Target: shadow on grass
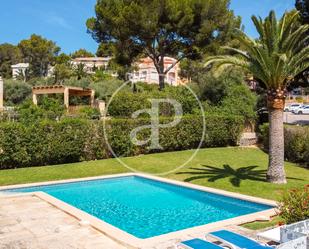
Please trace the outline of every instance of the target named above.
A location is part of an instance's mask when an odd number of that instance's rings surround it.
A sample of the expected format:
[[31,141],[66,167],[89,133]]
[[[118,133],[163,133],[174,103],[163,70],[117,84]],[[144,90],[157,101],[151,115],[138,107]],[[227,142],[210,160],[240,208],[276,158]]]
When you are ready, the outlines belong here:
[[[262,182],[266,182],[266,174],[267,170],[259,170],[257,165],[251,166],[243,167],[235,169],[228,164],[224,164],[222,168],[220,167],[216,167],[207,165],[203,165],[199,168],[193,168],[195,167],[188,168],[193,171],[179,172],[175,174],[188,174],[193,175],[185,179],[184,181],[189,182],[196,180],[203,179],[208,179],[209,182],[214,182],[220,179],[229,178],[230,183],[236,187],[240,187],[241,181],[246,180],[258,181]],[[287,179],[302,180],[304,179],[287,177]]]
[[181,172],[176,174],[189,174],[194,175],[190,177],[185,179],[186,182],[190,182],[194,180],[203,179],[207,178],[209,182],[214,182],[217,180],[225,178],[229,178],[229,180],[233,186],[239,187],[242,180],[249,180],[265,182],[266,180],[266,170],[257,170],[258,166],[251,166],[243,167],[235,169],[228,164],[224,164],[222,168],[218,167],[211,166],[205,165],[201,165],[201,168],[188,168],[193,171]]

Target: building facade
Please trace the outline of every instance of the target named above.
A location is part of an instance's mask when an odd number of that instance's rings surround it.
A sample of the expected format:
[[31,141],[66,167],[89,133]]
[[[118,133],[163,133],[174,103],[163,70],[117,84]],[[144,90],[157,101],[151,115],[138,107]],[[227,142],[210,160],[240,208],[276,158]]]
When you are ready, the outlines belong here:
[[17,63],[19,64],[11,65],[12,71],[12,77],[13,79],[17,79],[19,77],[25,78],[26,76],[26,72],[28,68],[29,70],[29,63]]
[[[136,64],[136,70],[129,74],[129,79],[133,82],[145,82],[151,84],[159,84],[159,75],[153,62],[151,58],[147,57],[139,60]],[[183,84],[183,82],[179,77],[180,66],[176,59],[169,57],[165,57],[164,60],[164,71],[172,65],[175,64],[168,72],[165,77],[165,82],[170,85],[176,86],[182,84]]]
[[111,57],[80,57],[72,60],[71,63],[74,69],[74,67],[76,67],[81,64],[84,65],[84,68],[87,73],[95,73],[95,70],[99,69],[103,69],[106,70],[110,61]]

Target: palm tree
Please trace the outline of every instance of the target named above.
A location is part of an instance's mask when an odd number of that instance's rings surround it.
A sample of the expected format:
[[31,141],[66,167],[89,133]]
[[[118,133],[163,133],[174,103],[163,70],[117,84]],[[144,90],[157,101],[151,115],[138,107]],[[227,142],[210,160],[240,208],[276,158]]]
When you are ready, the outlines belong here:
[[234,56],[230,55],[215,56],[207,58],[206,65],[214,64],[214,68],[217,69],[227,66],[236,66],[242,68],[253,75],[258,81],[262,83],[267,90],[267,102],[269,113],[269,161],[267,175],[267,181],[280,184],[286,182],[284,167],[284,142],[283,119],[283,111],[285,103],[286,93],[286,88],[296,75],[301,72],[309,66],[309,49],[307,41],[309,37],[304,35],[308,29],[309,25],[297,26],[298,13],[285,13],[279,22],[276,18],[274,11],[271,11],[268,17],[263,20],[254,16],[253,15],[252,20],[259,34],[259,39],[255,40],[251,39],[243,32],[239,30],[236,31],[235,37],[240,43],[243,50],[227,47],[230,52],[234,53]]

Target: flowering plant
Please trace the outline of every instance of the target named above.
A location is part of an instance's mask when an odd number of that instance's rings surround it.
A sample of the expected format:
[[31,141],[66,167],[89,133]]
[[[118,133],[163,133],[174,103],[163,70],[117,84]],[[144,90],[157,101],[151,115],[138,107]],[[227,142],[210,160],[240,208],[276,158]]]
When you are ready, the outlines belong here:
[[302,188],[296,189],[292,189],[286,192],[283,196],[279,204],[280,215],[285,221],[288,224],[304,220],[309,218],[309,184]]

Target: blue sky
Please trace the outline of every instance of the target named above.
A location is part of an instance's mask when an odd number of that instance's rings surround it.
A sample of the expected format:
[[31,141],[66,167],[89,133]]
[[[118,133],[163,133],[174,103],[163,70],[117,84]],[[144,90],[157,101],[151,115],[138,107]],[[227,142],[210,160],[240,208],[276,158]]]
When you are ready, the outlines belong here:
[[[97,44],[86,31],[85,21],[90,17],[94,15],[94,6],[97,0],[1,0],[0,29],[0,43],[8,42],[16,45],[21,40],[27,38],[33,33],[39,34],[54,41],[61,47],[63,52],[69,53],[81,48],[85,48],[95,53]],[[292,9],[296,0],[231,0],[231,9],[233,9],[236,15],[241,15],[245,27],[245,31],[250,35],[255,37],[256,33],[250,19],[252,14],[258,15],[265,17],[272,8],[280,15],[286,10]]]

